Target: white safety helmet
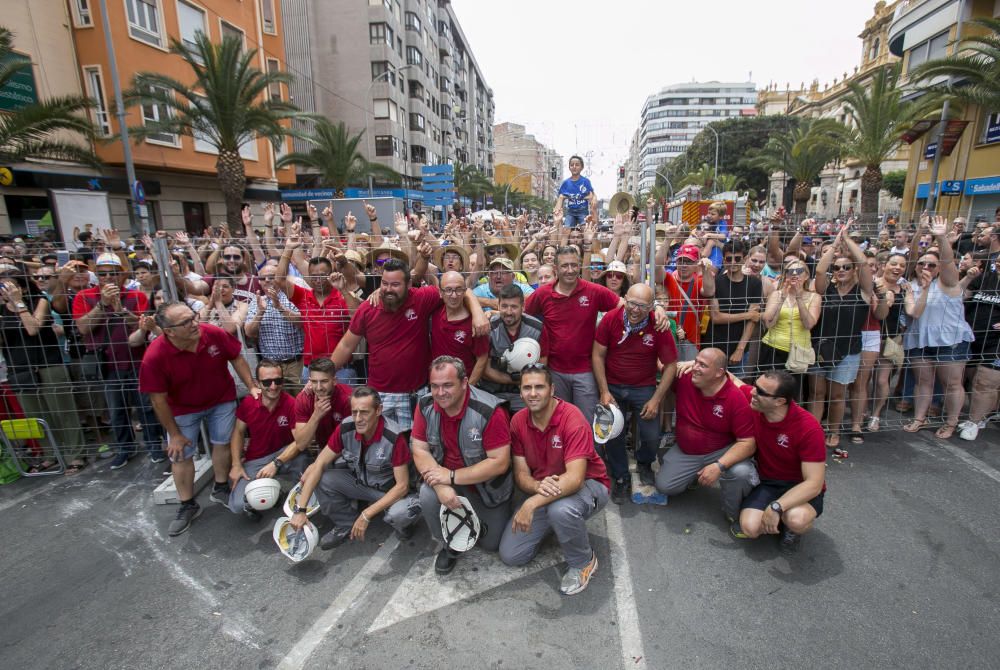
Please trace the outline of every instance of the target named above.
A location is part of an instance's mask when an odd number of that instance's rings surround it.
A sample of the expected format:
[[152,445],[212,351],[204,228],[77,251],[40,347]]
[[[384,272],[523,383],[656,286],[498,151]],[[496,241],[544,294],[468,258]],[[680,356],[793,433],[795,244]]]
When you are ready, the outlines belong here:
[[539,342],[531,338],[524,337],[519,339],[512,343],[511,347],[503,354],[502,359],[507,365],[510,373],[519,373],[528,365],[540,362],[540,354],[541,354]]
[[280,484],[276,479],[270,478],[261,478],[250,481],[245,488],[245,499],[249,506],[255,510],[262,511],[270,509],[276,505],[279,499],[281,492],[281,488]]
[[280,551],[293,562],[300,562],[308,558],[314,551],[319,543],[319,534],[317,528],[308,520],[301,530],[296,531],[291,525],[289,517],[280,517],[275,523],[273,531],[273,538]]
[[462,496],[457,496],[460,506],[453,510],[442,504],[439,513],[441,524],[442,536],[447,547],[453,551],[464,552],[472,548],[481,536],[487,532],[486,524],[481,522],[468,499]]
[[[298,503],[298,498],[302,489],[302,485],[300,481],[289,493],[284,503],[283,510],[286,515],[290,518],[294,513],[294,508]],[[307,505],[304,506],[307,508],[307,516],[311,517],[319,511],[320,507],[318,499],[314,490],[310,497]]]
[[610,440],[618,436],[623,430],[625,421],[624,416],[620,409],[614,404],[606,405],[598,404],[595,409],[593,423],[593,430],[595,442],[599,444],[605,444]]

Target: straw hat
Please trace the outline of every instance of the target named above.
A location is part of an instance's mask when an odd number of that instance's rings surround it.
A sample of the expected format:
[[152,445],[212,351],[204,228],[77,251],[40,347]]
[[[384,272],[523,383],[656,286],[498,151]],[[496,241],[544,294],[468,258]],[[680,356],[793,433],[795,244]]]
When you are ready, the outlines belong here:
[[[515,244],[507,242],[500,238],[492,237],[487,239],[485,246],[486,251],[487,250],[492,247],[503,246],[507,251],[507,256],[512,260],[517,259],[520,253],[520,248]],[[488,252],[487,254],[487,260],[489,257]]]
[[458,254],[462,259],[462,267],[463,271],[468,271],[470,267],[468,250],[461,245],[449,244],[450,245],[438,246],[433,253],[433,262],[439,269],[443,267],[443,257],[446,252],[452,252]]

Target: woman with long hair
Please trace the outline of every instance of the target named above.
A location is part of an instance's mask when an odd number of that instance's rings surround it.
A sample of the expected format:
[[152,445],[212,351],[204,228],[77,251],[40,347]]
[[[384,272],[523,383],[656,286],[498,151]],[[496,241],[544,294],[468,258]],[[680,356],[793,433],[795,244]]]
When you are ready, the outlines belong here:
[[[793,259],[785,263],[776,287],[767,300],[762,321],[767,331],[761,341],[758,366],[762,371],[785,368],[793,343],[802,348],[811,348],[810,332],[819,321],[823,298],[808,288],[809,277],[806,262]],[[797,377],[800,384],[800,399],[801,393],[802,373],[797,373]]]
[[887,305],[887,311],[881,322],[880,341],[880,350],[875,370],[875,379],[872,414],[867,426],[868,432],[876,432],[880,429],[881,414],[887,402],[890,386],[890,379],[897,363],[885,356],[886,340],[892,340],[893,345],[902,347],[901,338],[906,329],[907,319],[904,310],[904,302],[909,289],[909,284],[904,277],[906,270],[907,260],[905,255],[896,253],[889,256],[884,265],[881,276],[875,282],[875,293],[881,304]]

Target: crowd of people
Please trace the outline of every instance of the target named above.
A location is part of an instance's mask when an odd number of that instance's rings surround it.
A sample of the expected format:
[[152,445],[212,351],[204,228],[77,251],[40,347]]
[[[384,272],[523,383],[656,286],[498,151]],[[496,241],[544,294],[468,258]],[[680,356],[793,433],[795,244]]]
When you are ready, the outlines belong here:
[[[440,574],[450,573],[459,556],[442,537],[439,509],[471,505],[482,525],[478,545],[512,566],[531,561],[545,536],[555,533],[569,566],[561,590],[568,595],[584,589],[597,567],[585,521],[609,502],[626,504],[637,485],[670,496],[719,482],[723,515],[738,540],[776,534],[783,548],[793,549],[823,510],[827,451],[842,459],[870,433],[896,426],[887,416],[889,400],[912,419],[895,421],[909,433],[935,426],[937,438],[975,439],[996,408],[1000,373],[1000,284],[1000,221],[967,230],[966,221],[924,217],[910,226],[887,221],[875,232],[847,222],[792,221],[780,211],[763,224],[744,229],[728,219],[726,203],[714,203],[700,226],[658,224],[652,283],[642,283],[635,216],[598,225],[593,193],[574,160],[552,218],[468,219],[456,214],[440,231],[426,216],[399,214],[386,226],[366,203],[364,233],[352,213],[340,221],[311,205],[297,221],[288,205],[263,204],[259,229],[251,206],[243,208],[243,232],[213,226],[199,239],[177,232],[124,240],[115,231],[81,232],[66,260],[49,241],[15,239],[0,245],[1,412],[4,418],[32,417],[45,420],[70,474],[107,455],[112,469],[124,468],[143,449],[154,464],[168,460],[181,503],[168,534],[184,533],[202,511],[195,499],[193,460],[200,448],[210,453],[215,480],[209,498],[238,514],[261,517],[244,495],[249,481],[281,475],[302,483],[301,501],[315,495],[332,526],[321,538],[324,550],[362,539],[378,516],[405,538],[422,518],[442,547],[435,566]],[[16,446],[35,472],[58,465],[45,441],[26,440]],[[609,439],[594,439],[598,429],[614,405],[622,420]],[[154,260],[155,238],[165,238],[171,267],[161,269]],[[510,354],[524,339],[538,343],[532,360]],[[290,523],[300,529],[307,521],[307,509],[296,505]]]

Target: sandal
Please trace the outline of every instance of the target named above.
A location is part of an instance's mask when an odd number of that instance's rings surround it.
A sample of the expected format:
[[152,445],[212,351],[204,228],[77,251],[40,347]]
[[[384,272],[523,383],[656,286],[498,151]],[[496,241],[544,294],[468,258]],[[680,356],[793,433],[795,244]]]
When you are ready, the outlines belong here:
[[924,428],[928,426],[926,419],[914,419],[909,423],[902,427],[904,431],[910,433],[916,433]]
[[32,466],[28,470],[29,473],[32,474],[43,472],[51,469],[58,466],[58,462],[49,460],[43,460],[42,462]]
[[940,439],[948,439],[952,437],[957,427],[957,424],[944,424],[935,432],[935,436]]
[[840,434],[838,433],[827,435],[826,442],[826,446],[828,449],[832,449],[836,450],[839,446],[840,438]]
[[87,467],[88,463],[87,461],[75,461],[66,468],[64,475],[75,475],[77,474]]
[[834,458],[845,459],[849,458],[849,454],[847,450],[840,448],[836,448],[833,452]]
[[863,434],[859,431],[852,431],[849,435],[850,442],[853,444],[859,445],[864,443],[864,439]]
[[878,432],[880,427],[880,418],[877,416],[872,416],[869,421],[867,427],[868,432]]

